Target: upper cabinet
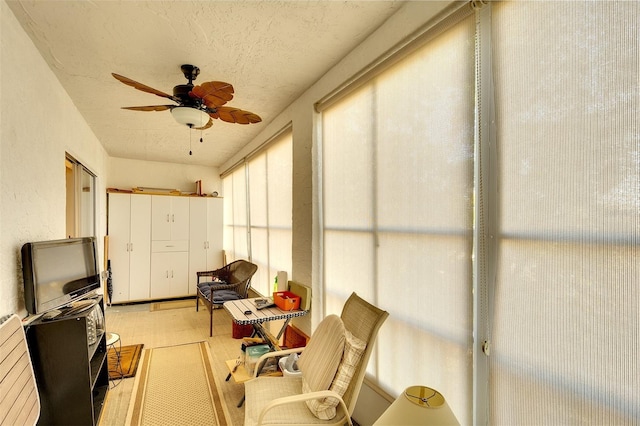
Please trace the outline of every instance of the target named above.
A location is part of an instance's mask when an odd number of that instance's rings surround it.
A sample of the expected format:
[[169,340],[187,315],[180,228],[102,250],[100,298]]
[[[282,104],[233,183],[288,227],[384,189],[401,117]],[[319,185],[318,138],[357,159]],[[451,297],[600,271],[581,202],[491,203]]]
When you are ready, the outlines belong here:
[[152,212],[151,216],[152,226],[152,240],[189,240],[189,197],[176,197],[172,196],[152,195]]

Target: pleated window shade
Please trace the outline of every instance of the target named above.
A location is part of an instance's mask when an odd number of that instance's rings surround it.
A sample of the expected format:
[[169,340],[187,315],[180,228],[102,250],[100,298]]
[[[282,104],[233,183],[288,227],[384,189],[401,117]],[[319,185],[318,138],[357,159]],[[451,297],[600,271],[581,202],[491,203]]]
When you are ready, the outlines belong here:
[[247,182],[245,166],[243,164],[223,178],[224,196],[223,206],[224,210],[224,225],[223,244],[228,263],[240,259],[250,259],[248,236]]
[[247,259],[258,265],[258,270],[252,279],[251,286],[263,295],[270,295],[273,289],[274,279],[278,271],[286,271],[291,275],[292,242],[292,133],[289,129],[281,132],[249,157],[223,176],[224,194],[224,245],[228,262],[239,259]]
[[560,2],[501,2],[493,5],[493,43],[498,162],[495,172],[498,176],[497,246],[498,250],[490,363],[490,400],[491,424],[637,424],[640,418],[640,2]]
[[248,161],[251,247],[252,261],[260,267],[252,280],[252,287],[264,295],[269,295],[273,292],[274,279],[279,271],[287,271],[291,277],[292,241],[292,132],[288,131],[270,143],[268,147]]
[[391,313],[378,337],[377,349],[369,364],[369,373],[383,389],[398,395],[405,387],[418,383],[432,386],[444,394],[462,424],[471,424],[472,338],[472,229],[474,106],[474,20],[472,16],[459,23],[352,93],[326,108],[322,117],[322,223],[325,314],[338,313],[352,290]]

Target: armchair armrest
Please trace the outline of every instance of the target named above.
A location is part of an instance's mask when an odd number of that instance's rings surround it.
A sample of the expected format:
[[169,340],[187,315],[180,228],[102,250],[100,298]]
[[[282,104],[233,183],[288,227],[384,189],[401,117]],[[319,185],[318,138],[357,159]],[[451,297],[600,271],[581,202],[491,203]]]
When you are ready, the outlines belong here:
[[336,392],[328,390],[322,390],[324,391],[319,391],[284,397],[273,400],[264,407],[261,412],[258,419],[258,425],[262,425],[264,417],[268,411],[282,405],[309,400],[330,397],[336,398],[345,414],[346,422],[351,426],[353,426],[347,407],[342,398]]
[[262,367],[268,358],[280,357],[288,355],[294,353],[301,353],[304,349],[304,347],[298,347],[300,348],[283,349],[285,350],[267,352],[260,357],[256,363],[256,368],[254,369],[253,378],[257,377]]
[[228,267],[223,267],[215,270],[205,271],[200,271],[196,272],[197,278],[197,282],[200,283],[202,277],[206,277],[217,278],[226,281],[229,275]]
[[204,271],[200,271],[196,272],[196,274],[198,278],[203,277],[215,277],[219,276],[222,271],[219,268],[218,270]]

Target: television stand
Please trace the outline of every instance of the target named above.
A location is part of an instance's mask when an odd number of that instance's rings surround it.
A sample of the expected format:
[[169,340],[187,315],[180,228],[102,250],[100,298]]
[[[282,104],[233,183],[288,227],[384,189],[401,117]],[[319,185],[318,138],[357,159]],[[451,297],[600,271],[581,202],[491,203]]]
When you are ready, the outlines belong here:
[[106,336],[104,330],[97,331],[96,342],[89,345],[88,328],[89,317],[93,311],[89,308],[96,306],[104,313],[103,297],[98,297],[91,306],[71,315],[67,311],[51,321],[45,321],[41,318],[32,322],[26,329],[27,340],[37,382],[41,403],[41,412],[39,424],[66,424],[97,425],[109,387]]

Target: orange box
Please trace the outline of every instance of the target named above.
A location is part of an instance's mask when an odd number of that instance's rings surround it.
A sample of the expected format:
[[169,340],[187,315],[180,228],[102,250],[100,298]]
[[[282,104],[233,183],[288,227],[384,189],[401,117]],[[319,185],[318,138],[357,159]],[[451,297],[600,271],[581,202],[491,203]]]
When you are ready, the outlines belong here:
[[281,309],[285,311],[289,311],[298,309],[300,305],[301,298],[293,293],[286,291],[282,291],[278,292],[273,292],[273,299],[276,305]]

